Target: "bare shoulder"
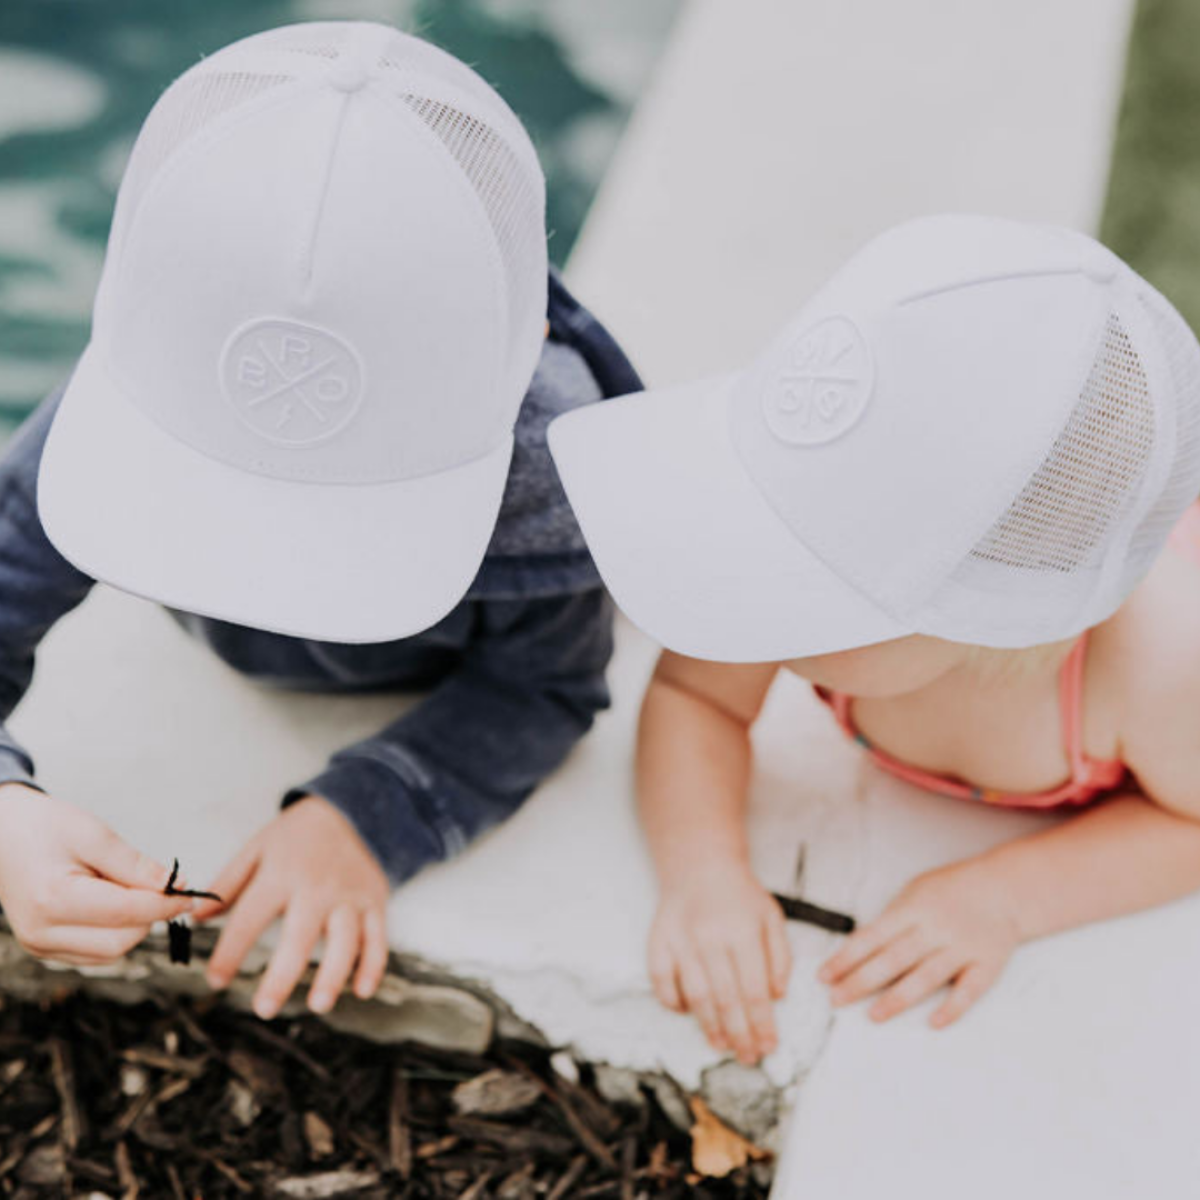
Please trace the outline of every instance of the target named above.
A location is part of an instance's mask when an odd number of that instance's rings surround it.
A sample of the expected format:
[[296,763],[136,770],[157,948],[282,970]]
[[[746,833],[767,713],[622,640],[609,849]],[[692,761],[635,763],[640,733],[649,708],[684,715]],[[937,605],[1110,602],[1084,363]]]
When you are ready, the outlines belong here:
[[1200,566],[1169,552],[1160,558],[1143,584],[1115,616],[1096,630],[1095,647],[1107,705],[1114,716],[1122,755],[1149,794],[1166,806],[1200,813]]

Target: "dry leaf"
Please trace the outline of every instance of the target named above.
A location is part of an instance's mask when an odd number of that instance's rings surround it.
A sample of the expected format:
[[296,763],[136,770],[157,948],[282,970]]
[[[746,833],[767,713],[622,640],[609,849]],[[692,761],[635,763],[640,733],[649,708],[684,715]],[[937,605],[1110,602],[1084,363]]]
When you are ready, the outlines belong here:
[[691,1097],[689,1102],[695,1121],[691,1129],[693,1167],[703,1176],[721,1178],[752,1161],[760,1161],[770,1157],[769,1153],[743,1137],[725,1124],[697,1097]]

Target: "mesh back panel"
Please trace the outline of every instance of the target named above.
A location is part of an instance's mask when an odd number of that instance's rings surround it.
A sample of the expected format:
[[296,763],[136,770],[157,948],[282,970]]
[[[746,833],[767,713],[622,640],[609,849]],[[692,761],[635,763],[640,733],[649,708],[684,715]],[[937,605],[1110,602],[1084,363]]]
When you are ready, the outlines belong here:
[[[1062,638],[1110,615],[1146,574],[1182,513],[1200,494],[1200,346],[1184,321],[1160,296],[1139,293],[1170,376],[1161,383],[1172,395],[1151,396],[1151,378],[1119,317],[1109,314],[1096,357],[1073,412],[1037,471],[1002,515],[915,616],[922,629],[961,641],[997,645],[1028,645]],[[1164,485],[1148,478],[1163,422],[1167,439],[1174,423],[1174,446]],[[1149,484],[1157,490],[1157,499],[1126,537],[1122,531]],[[1106,560],[1110,553],[1120,555],[1119,565]]]
[[965,570],[969,573],[974,560],[1017,568],[1070,573],[1093,564],[1109,528],[1135,494],[1151,455],[1154,421],[1145,371],[1116,315],[1109,315],[1099,353],[1071,417],[1038,470],[1009,509],[970,552]]
[[[397,32],[382,41],[374,64],[378,79],[410,116],[415,115],[443,145],[478,198],[493,234],[504,279],[508,307],[509,359],[505,367],[513,384],[523,393],[540,351],[545,292],[544,184],[535,153],[520,122],[485,81],[463,63],[426,42]],[[176,152],[213,120],[273,89],[323,75],[327,64],[353,54],[345,23],[316,22],[258,34],[226,48],[194,67],[166,90],[148,117],[134,147],[122,186],[114,228],[114,241],[121,239],[150,183]]]
[[1165,486],[1157,502],[1139,526],[1130,546],[1131,565],[1140,572],[1146,570],[1159,552],[1181,514],[1200,492],[1200,349],[1192,332],[1180,315],[1157,294],[1143,294],[1142,301],[1165,350],[1171,386],[1175,395],[1175,457]]
[[[545,279],[527,266],[538,259],[544,238],[544,201],[540,170],[525,134],[515,117],[507,120],[490,87],[468,67],[426,43],[407,37],[396,37],[379,61],[385,77],[394,79],[398,99],[430,129],[457,162],[480,201],[493,232],[506,281],[510,330],[521,330],[541,321]],[[532,371],[532,363],[509,363],[510,370]],[[475,110],[488,113],[486,121]]]
[[165,163],[171,153],[212,120],[267,90],[288,82],[292,77],[285,74],[261,74],[238,71],[221,72],[215,71],[185,75],[166,91],[149,115],[135,144],[122,190],[127,194],[130,207],[135,207],[150,180]]

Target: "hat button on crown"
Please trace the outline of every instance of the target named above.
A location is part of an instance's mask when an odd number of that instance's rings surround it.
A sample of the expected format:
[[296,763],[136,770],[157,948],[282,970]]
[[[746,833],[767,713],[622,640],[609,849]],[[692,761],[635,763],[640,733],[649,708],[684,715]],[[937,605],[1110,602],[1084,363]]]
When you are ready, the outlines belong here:
[[1106,284],[1112,282],[1117,273],[1116,266],[1111,260],[1097,256],[1088,261],[1083,267],[1083,272],[1086,277],[1099,284]]
[[352,60],[344,60],[331,69],[328,76],[328,81],[335,89],[347,93],[352,93],[362,88],[368,81],[368,73],[361,64]]

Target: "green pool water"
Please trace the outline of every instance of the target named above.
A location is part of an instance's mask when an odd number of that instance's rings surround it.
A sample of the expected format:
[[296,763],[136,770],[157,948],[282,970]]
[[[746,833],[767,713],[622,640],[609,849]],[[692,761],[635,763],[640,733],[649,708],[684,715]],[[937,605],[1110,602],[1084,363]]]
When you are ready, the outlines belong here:
[[547,172],[550,254],[561,264],[576,236],[631,109],[666,41],[680,0],[0,0],[0,428],[12,427],[69,369],[88,337],[91,303],[120,174],[139,124],[167,83],[201,56],[252,32],[295,21],[337,18],[378,19],[427,37],[471,64],[499,89],[529,127]]

